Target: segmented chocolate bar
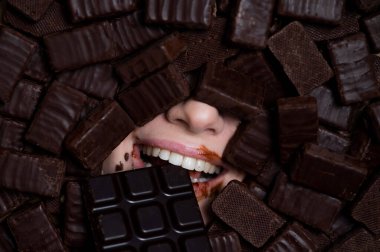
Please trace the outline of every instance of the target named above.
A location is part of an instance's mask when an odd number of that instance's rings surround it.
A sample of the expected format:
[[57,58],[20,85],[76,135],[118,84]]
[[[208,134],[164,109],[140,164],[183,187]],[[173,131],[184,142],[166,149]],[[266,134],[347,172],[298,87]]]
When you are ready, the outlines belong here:
[[59,84],[55,81],[50,87],[48,91],[40,105],[40,107],[36,113],[25,137],[27,141],[32,143],[53,153],[58,154],[61,152],[63,142],[66,136],[75,126],[79,119],[80,114],[88,96],[70,87]]
[[40,44],[39,46],[35,52],[34,52],[29,61],[24,72],[25,75],[31,78],[36,81],[45,82],[49,81],[52,75],[52,74],[48,66],[47,62],[44,48]]
[[28,1],[20,0],[8,0],[7,2],[18,10],[26,16],[34,21],[38,21],[45,13],[49,7],[54,1],[55,0],[32,0]]
[[378,251],[380,247],[380,246],[379,242],[376,242],[374,237],[367,231],[363,228],[357,228],[345,236],[342,240],[337,243],[332,247],[332,251],[341,252],[346,252],[367,251]]
[[28,194],[22,193],[18,191],[14,190],[10,190],[1,188],[0,191],[0,219],[1,219],[8,214],[13,211],[17,208],[21,206],[31,198]]
[[212,0],[199,0],[195,2],[191,0],[146,0],[146,23],[168,24],[181,27],[200,29],[207,29],[210,25],[212,17],[212,13],[214,6],[213,4],[216,3]]
[[213,251],[223,252],[238,251],[242,251],[242,250],[238,234],[235,232],[227,232],[229,233],[224,233],[209,235],[209,238],[211,246]]
[[364,27],[366,31],[367,36],[369,39],[371,47],[373,53],[379,53],[380,51],[380,35],[378,31],[380,30],[380,14],[376,14],[365,18],[363,20]]
[[24,135],[27,129],[27,125],[24,123],[0,116],[0,145],[2,148],[13,149],[11,150],[21,151],[23,150],[25,145],[24,142]]
[[349,137],[329,130],[323,127],[319,127],[318,132],[318,145],[322,147],[330,150],[334,152],[340,153],[342,154],[347,153],[351,145],[351,141]]

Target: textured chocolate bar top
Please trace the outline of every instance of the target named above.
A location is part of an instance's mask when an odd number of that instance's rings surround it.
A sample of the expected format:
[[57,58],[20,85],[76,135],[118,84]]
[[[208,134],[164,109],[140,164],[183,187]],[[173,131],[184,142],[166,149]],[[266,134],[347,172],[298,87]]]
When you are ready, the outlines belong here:
[[23,0],[7,0],[8,3],[19,10],[19,11],[23,13],[27,16],[34,21],[38,21],[45,13],[54,0],[31,0],[27,1]]

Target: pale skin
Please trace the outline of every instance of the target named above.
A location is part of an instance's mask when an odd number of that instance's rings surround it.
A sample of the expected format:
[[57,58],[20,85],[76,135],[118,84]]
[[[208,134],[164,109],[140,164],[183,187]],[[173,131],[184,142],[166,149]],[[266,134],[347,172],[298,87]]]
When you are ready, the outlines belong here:
[[[125,138],[103,163],[103,173],[111,173],[116,171],[137,169],[146,166],[141,158],[140,153],[144,145],[159,148],[167,153],[178,153],[177,158],[169,162],[179,162],[186,167],[196,162],[197,165],[206,162],[217,167],[222,167],[221,172],[214,178],[207,182],[201,183],[193,183],[194,188],[201,211],[203,217],[206,223],[209,221],[209,206],[210,202],[217,192],[221,190],[229,181],[236,179],[241,181],[245,177],[245,173],[222,162],[221,158],[224,150],[228,142],[235,132],[241,120],[228,116],[222,115],[216,108],[204,103],[190,99],[171,107],[168,111],[157,116],[152,120],[141,127],[137,128]],[[163,151],[159,155],[164,159],[165,154]],[[191,173],[192,179],[197,176]],[[184,165],[185,158],[188,164]],[[177,168],[182,169],[181,164]],[[204,167],[200,165],[197,167]]]

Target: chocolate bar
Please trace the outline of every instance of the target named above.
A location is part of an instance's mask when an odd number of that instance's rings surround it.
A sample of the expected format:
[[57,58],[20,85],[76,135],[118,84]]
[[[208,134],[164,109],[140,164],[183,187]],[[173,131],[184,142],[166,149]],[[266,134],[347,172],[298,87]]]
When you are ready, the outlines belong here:
[[[267,194],[267,193],[266,189],[253,180],[250,180],[247,185],[249,189],[258,199],[263,200],[266,198]],[[246,181],[243,182],[247,183]],[[246,176],[245,180],[247,178]]]
[[367,107],[367,112],[370,125],[371,129],[374,134],[374,135],[380,142],[380,103],[378,102],[374,102],[376,103],[373,103],[368,106]]
[[30,58],[29,62],[26,67],[24,74],[34,80],[45,83],[49,81],[52,75],[48,66],[45,55],[44,48],[40,45]]
[[353,2],[358,9],[363,12],[371,12],[375,11],[380,7],[380,3],[378,1],[368,0],[354,0]]
[[228,11],[230,7],[231,3],[230,2],[232,1],[228,0],[216,0],[217,9],[217,13],[220,15],[222,15],[228,13]]
[[368,17],[366,17],[362,20],[368,38],[370,42],[371,48],[373,53],[379,53],[380,51],[380,35],[378,31],[379,31],[380,27],[380,14],[375,14],[377,15],[372,15]]
[[5,225],[0,225],[0,251],[7,252],[12,252],[16,251],[16,247],[9,231],[7,230],[9,229],[5,227]]
[[242,251],[241,245],[240,242],[239,237],[236,232],[227,232],[229,233],[214,234],[209,236],[210,243],[213,251],[223,252],[238,251]]
[[4,188],[0,189],[0,219],[4,219],[2,218],[7,215],[28,201],[31,197],[27,194],[19,192],[19,191],[14,190],[2,189]]
[[334,241],[341,237],[345,234],[352,230],[354,227],[355,223],[352,219],[348,217],[343,214],[339,214],[328,232],[326,232],[332,241]]
[[159,251],[159,247],[164,251],[212,251],[205,231],[197,202],[192,187],[191,181],[186,170],[169,164],[159,167],[147,168],[101,176],[89,179],[84,188],[85,200],[96,245],[97,251],[108,251],[121,250],[126,251],[133,250],[140,251],[144,248],[148,251]]
[[184,27],[192,29],[206,29],[210,26],[214,4],[214,0],[198,0],[196,3],[191,0],[147,0],[145,5],[146,19],[145,17],[147,23],[160,24],[166,24],[175,26],[180,27]]
[[273,157],[269,158],[265,165],[263,167],[260,173],[255,177],[256,181],[267,188],[269,188],[272,184],[276,177],[276,176],[280,171],[281,170],[280,165],[274,157],[272,156]]
[[32,0],[28,1],[20,0],[8,0],[7,2],[12,6],[22,13],[26,16],[34,21],[38,21],[45,13],[49,7],[54,1],[55,0]]
[[319,127],[318,132],[318,145],[322,147],[330,150],[334,152],[340,153],[342,154],[347,153],[350,148],[351,144],[349,137],[343,135],[338,133],[334,133],[334,132],[322,127]]
[[356,228],[358,229],[354,230],[344,237],[341,241],[337,243],[332,247],[332,251],[343,252],[369,251],[378,251],[380,247],[379,243],[375,241],[374,237],[368,232],[363,228]]
[[17,121],[4,117],[0,117],[0,146],[3,148],[11,149],[12,150],[21,151],[23,150],[25,146],[24,141],[24,135],[27,129],[27,125],[25,123]]

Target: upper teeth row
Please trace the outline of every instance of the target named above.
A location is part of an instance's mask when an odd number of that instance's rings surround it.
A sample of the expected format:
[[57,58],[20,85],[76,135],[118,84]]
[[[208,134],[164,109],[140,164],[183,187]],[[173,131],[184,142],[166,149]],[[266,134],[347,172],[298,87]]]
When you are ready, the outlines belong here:
[[167,161],[174,165],[180,166],[186,169],[191,170],[200,171],[211,174],[220,172],[220,168],[206,161],[182,155],[178,153],[170,151],[166,149],[144,145],[142,148],[143,154],[150,156],[158,157],[163,160]]

